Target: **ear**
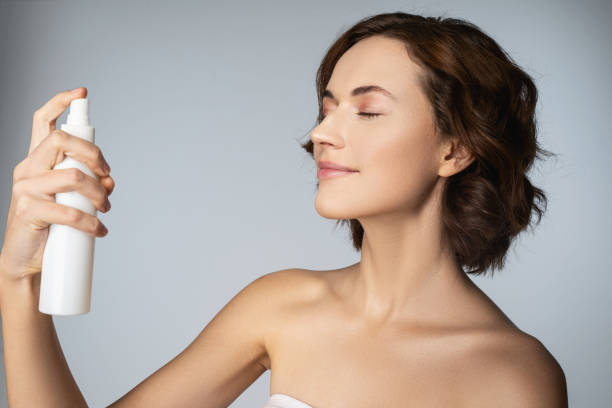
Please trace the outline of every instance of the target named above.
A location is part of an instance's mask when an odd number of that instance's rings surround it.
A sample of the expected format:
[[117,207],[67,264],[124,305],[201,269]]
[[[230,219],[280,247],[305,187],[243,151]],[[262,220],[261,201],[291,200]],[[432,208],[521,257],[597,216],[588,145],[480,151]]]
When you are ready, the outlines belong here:
[[440,160],[438,174],[443,177],[449,177],[463,170],[473,162],[475,158],[466,147],[455,138],[451,138],[442,142],[440,150]]

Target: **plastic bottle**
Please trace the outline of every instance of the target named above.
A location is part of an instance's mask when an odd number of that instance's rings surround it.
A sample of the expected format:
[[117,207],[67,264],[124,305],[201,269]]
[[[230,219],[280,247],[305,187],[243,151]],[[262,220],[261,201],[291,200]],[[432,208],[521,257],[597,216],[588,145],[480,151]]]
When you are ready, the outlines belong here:
[[[81,230],[62,224],[51,224],[45,248],[43,253],[39,305],[39,311],[46,314],[55,315],[75,315],[89,313],[91,304],[91,288],[93,273],[93,266],[95,237]],[[61,130],[91,142],[95,143],[94,128],[89,125],[89,101],[85,98],[72,100],[66,123],[61,125]],[[75,191],[55,193],[55,199],[57,203],[77,208],[96,217],[97,211],[90,199]],[[94,173],[85,164],[67,156],[63,161],[55,165],[53,169],[77,168],[88,175],[99,180],[99,176]]]

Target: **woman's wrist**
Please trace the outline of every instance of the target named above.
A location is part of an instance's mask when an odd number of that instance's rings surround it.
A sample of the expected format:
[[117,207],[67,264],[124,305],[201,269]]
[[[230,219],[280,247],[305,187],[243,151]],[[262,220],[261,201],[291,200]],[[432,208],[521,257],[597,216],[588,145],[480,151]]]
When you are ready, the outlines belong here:
[[33,304],[38,302],[40,275],[30,275],[22,278],[14,279],[9,279],[10,271],[6,270],[5,267],[0,257],[0,310],[4,309],[4,307],[14,307],[14,305],[19,305],[30,308]]

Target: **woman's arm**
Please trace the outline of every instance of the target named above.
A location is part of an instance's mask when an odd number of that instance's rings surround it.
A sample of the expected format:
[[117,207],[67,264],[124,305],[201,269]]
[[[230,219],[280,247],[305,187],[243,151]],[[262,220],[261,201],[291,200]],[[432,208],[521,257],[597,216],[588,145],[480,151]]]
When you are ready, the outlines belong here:
[[[90,199],[98,211],[107,212],[110,208],[108,197],[116,186],[110,174],[110,168],[98,146],[77,136],[55,129],[56,120],[76,98],[85,98],[87,89],[83,87],[58,93],[34,113],[32,135],[28,156],[14,167],[12,195],[0,258],[0,299],[8,398],[11,407],[83,407],[87,405],[70,371],[62,351],[51,316],[38,311],[43,254],[50,224],[68,225],[95,237],[105,236],[107,231],[96,215],[55,202],[54,194],[63,191],[77,191]],[[278,290],[271,291],[274,274],[268,274],[250,283],[228,303],[183,352],[113,404],[113,407],[172,407],[195,406],[218,407],[227,406],[267,368],[261,362],[267,355],[263,340],[268,316],[278,308],[273,307]],[[93,177],[77,169],[54,169],[55,164],[68,156],[86,164],[97,177]]]
[[[262,363],[267,354],[264,341],[270,314],[275,308],[274,301],[282,289],[275,281],[275,277],[284,271],[277,271],[262,276],[248,284],[223,307],[199,334],[180,354],[156,371],[108,407],[115,408],[138,407],[226,407],[233,401],[267,369]],[[0,298],[9,407],[88,407],[72,375],[63,354],[51,317],[38,311],[39,273],[31,280],[25,281],[17,287],[0,286]]]
[[267,354],[263,336],[268,332],[273,311],[278,309],[278,300],[282,290],[276,278],[284,271],[276,271],[262,276],[251,282],[233,297],[213,318],[192,342],[179,354],[140,383],[108,408],[142,407],[155,408],[194,407],[219,408],[228,406],[267,369],[262,363]]
[[38,311],[40,284],[40,274],[13,283],[0,282],[0,310],[2,317],[2,323],[4,358],[9,406],[17,408],[24,407],[32,408],[41,407],[88,407],[71,373],[61,348],[51,316]]

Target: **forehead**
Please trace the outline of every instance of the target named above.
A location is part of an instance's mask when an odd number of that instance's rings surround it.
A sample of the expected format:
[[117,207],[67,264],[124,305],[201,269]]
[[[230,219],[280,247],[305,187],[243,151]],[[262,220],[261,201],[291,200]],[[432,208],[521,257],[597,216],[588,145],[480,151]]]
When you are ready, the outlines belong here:
[[372,36],[357,42],[341,56],[334,68],[327,86],[335,95],[341,98],[347,98],[349,93],[354,87],[373,84],[379,85],[387,89],[400,99],[412,95],[417,91],[418,79],[422,69],[410,59],[404,43],[399,40],[378,36]]

